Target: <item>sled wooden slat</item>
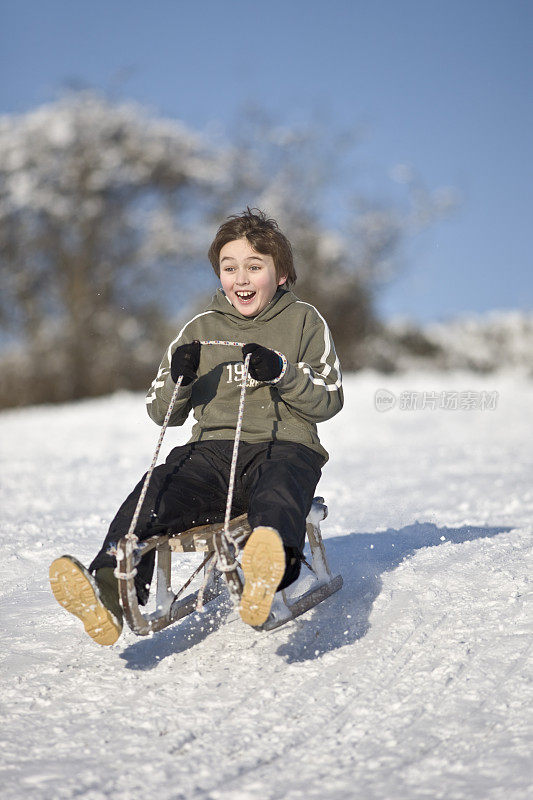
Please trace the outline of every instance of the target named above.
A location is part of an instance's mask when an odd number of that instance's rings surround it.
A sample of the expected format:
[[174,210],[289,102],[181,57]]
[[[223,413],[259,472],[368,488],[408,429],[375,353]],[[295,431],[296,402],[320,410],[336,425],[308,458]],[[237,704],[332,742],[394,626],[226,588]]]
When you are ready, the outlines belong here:
[[[182,533],[169,535],[169,543],[170,547],[173,552],[209,552],[214,550],[213,541],[213,537],[221,528],[221,523],[208,524],[192,528]],[[243,514],[230,521],[229,530],[233,537],[238,538],[251,533],[251,529],[248,523],[246,514]]]
[[[222,523],[196,526],[186,531],[153,536],[134,544],[124,536],[117,545],[117,569],[120,601],[124,612],[125,621],[136,634],[145,635],[158,631],[195,611],[198,599],[198,591],[181,598],[181,592],[186,588],[187,582],[176,595],[171,588],[171,553],[199,552],[214,553],[216,545],[216,537],[222,536]],[[283,592],[285,607],[281,616],[272,614],[260,629],[271,630],[302,614],[341,588],[342,576],[333,577],[329,568],[320,530],[320,523],[327,515],[327,508],[322,497],[315,497],[308,517],[306,527],[311,550],[313,572],[317,583],[299,597],[287,601]],[[155,549],[156,553],[156,611],[150,614],[143,614],[139,607],[134,581],[137,564],[142,556]],[[236,562],[235,568],[221,574],[213,569],[203,595],[204,605],[219,595],[223,579],[234,596],[239,596],[242,591],[242,583]],[[245,514],[231,520],[229,530],[239,549],[243,547],[251,531]]]

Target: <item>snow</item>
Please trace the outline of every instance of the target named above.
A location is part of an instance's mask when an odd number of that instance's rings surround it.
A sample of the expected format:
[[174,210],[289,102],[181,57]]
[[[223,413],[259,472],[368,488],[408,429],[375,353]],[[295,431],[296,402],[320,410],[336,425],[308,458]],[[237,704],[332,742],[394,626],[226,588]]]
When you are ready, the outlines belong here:
[[[318,489],[331,510],[322,527],[332,568],[344,576],[344,589],[304,616],[266,635],[245,627],[225,598],[150,638],[137,638],[128,630],[113,648],[101,648],[87,638],[80,623],[59,607],[48,589],[47,572],[51,559],[68,552],[89,563],[119,503],[150,462],[159,433],[145,415],[142,395],[124,393],[69,405],[9,411],[0,415],[3,528],[2,542],[0,659],[2,664],[0,783],[5,800],[134,798],[227,800],[320,798],[490,800],[531,797],[532,702],[531,537],[533,510],[531,434],[532,381],[510,373],[486,376],[413,372],[389,377],[367,372],[347,377],[345,411],[320,429],[331,456]],[[495,409],[375,409],[374,396],[381,388],[399,397],[403,391],[499,392]],[[200,558],[192,553],[176,561],[176,576],[184,578]],[[168,432],[163,450],[186,440],[188,428]]]
[[469,313],[461,317],[419,325],[406,318],[398,318],[385,323],[381,331],[364,342],[361,355],[366,366],[395,371],[410,371],[428,368],[435,370],[464,370],[488,373],[495,371],[521,372],[532,377],[531,353],[533,348],[533,314],[523,310],[494,310],[481,314]]

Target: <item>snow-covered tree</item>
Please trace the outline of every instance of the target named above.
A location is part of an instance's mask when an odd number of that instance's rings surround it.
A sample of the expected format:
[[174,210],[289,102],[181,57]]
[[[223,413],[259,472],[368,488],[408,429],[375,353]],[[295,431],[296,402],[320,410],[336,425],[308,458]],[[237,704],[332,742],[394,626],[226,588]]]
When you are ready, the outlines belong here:
[[215,150],[178,122],[152,118],[134,104],[112,104],[93,92],[80,92],[23,115],[0,117],[0,311],[2,323],[19,342],[17,360],[29,359],[34,400],[42,393],[67,399],[138,384],[138,371],[153,371],[154,353],[142,344],[165,339],[158,310],[167,280],[177,285],[176,274],[198,250],[201,225],[212,199],[229,179],[231,158]]

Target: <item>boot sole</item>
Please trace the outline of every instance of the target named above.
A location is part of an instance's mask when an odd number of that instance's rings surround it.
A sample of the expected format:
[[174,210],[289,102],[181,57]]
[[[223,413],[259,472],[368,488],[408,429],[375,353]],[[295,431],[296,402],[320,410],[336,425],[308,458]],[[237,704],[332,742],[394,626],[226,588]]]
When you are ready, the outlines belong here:
[[122,631],[122,627],[111,612],[103,604],[98,595],[90,575],[82,565],[70,556],[62,556],[52,562],[49,571],[51,589],[58,603],[64,608],[82,621],[86,632],[94,641],[101,645],[112,645],[117,641]]
[[245,578],[245,582],[239,608],[241,619],[250,626],[260,626],[268,619],[275,593],[285,571],[285,552],[281,538],[274,528],[266,527],[259,527],[254,529],[244,548],[241,563]]

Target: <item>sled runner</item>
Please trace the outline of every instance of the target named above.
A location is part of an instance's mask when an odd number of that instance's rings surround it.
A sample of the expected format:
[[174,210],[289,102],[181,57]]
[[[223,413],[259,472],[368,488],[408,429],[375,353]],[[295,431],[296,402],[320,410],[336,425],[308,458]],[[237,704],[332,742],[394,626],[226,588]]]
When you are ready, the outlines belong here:
[[[119,585],[119,592],[125,620],[133,632],[139,635],[146,635],[158,631],[197,610],[200,590],[182,598],[182,594],[202,568],[208,573],[202,600],[205,604],[219,595],[225,581],[233,597],[240,596],[242,589],[238,560],[232,558],[231,568],[221,572],[214,567],[208,571],[208,563],[213,562],[221,543],[216,541],[223,533],[222,523],[195,527],[183,532],[154,536],[135,544],[123,536],[117,547],[117,574]],[[327,515],[327,508],[322,497],[315,497],[306,524],[311,553],[311,569],[314,577],[312,587],[296,598],[289,598],[285,591],[278,592],[269,618],[258,630],[271,630],[301,615],[341,588],[343,582],[341,575],[333,576],[328,565],[319,524]],[[134,582],[135,568],[141,557],[151,550],[156,551],[156,611],[144,615],[139,608]],[[171,553],[206,552],[205,559],[176,594],[171,587]],[[231,520],[229,531],[240,552],[251,532],[245,514]]]

